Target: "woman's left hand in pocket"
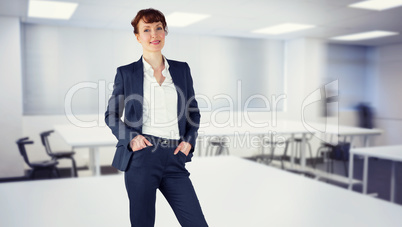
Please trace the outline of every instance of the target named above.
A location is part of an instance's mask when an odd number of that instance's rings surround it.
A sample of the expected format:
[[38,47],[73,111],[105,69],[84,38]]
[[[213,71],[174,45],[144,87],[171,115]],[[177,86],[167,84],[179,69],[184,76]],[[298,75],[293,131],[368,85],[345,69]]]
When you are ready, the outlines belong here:
[[189,153],[191,149],[192,145],[190,143],[182,141],[177,147],[174,152],[174,156],[175,155],[179,152],[181,152],[185,154],[187,156]]

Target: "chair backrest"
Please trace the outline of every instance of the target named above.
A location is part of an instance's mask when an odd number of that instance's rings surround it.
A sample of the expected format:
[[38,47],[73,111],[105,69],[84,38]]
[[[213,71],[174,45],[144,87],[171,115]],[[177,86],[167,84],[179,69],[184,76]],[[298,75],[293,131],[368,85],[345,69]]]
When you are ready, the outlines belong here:
[[43,145],[44,146],[47,153],[51,156],[52,154],[51,147],[50,149],[50,144],[48,138],[49,135],[54,132],[54,130],[51,130],[47,131],[40,133],[41,140]]
[[16,141],[17,144],[21,155],[23,156],[23,158],[27,165],[31,167],[31,165],[29,161],[25,146],[27,144],[33,144],[34,142],[29,140],[29,138],[27,137],[23,138],[22,138]]

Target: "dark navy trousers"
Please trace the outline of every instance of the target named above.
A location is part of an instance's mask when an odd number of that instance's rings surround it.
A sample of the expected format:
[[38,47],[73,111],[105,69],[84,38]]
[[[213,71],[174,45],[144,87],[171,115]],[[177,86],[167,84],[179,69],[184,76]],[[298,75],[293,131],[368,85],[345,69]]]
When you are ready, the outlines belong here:
[[178,145],[178,141],[166,140],[157,137],[149,136],[145,136],[153,145],[134,152],[128,167],[125,173],[125,182],[130,204],[130,219],[132,227],[154,227],[155,217],[156,189],[160,190],[172,208],[178,220],[182,227],[208,227],[203,214],[197,197],[189,176],[190,174],[185,167],[186,155],[180,151],[174,156],[174,151]]

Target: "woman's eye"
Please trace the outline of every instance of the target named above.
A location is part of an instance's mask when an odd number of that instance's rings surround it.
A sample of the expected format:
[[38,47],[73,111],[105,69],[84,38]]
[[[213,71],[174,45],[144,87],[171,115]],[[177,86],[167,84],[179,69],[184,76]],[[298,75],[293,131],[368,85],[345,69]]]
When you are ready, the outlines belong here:
[[157,30],[162,30],[163,28],[162,27],[158,27]]
[[149,32],[149,29],[145,29],[144,32]]

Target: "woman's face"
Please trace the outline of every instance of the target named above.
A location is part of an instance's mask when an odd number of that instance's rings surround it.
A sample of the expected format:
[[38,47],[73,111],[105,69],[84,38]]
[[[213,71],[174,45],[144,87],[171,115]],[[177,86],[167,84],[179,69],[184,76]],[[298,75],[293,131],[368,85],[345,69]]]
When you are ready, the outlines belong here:
[[143,49],[143,51],[150,52],[161,52],[162,48],[164,47],[165,39],[165,31],[161,22],[147,23],[145,23],[142,19],[138,24],[139,32],[136,36],[138,42],[142,45]]

